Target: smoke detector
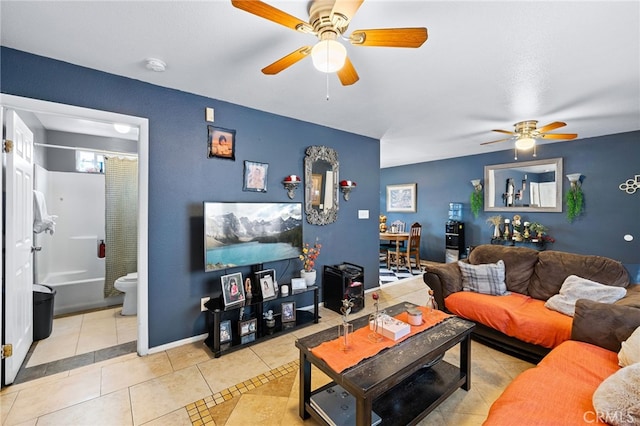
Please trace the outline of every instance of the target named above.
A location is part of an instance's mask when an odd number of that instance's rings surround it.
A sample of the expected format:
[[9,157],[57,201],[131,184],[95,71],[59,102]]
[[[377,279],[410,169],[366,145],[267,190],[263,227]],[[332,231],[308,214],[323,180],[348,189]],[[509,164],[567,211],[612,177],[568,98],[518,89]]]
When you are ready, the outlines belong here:
[[148,58],[145,60],[146,64],[146,68],[153,71],[158,72],[164,72],[166,68],[166,63],[163,61],[159,59],[155,58]]

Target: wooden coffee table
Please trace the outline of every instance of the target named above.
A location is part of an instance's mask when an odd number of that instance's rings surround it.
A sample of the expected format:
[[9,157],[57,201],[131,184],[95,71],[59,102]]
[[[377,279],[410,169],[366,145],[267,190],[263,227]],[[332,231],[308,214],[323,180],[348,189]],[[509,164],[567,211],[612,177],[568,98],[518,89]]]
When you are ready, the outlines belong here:
[[[416,334],[340,373],[336,372],[311,352],[312,348],[337,337],[337,326],[297,340],[296,345],[300,352],[300,380],[299,413],[303,420],[311,416],[321,424],[328,424],[311,405],[311,365],[315,366],[334,381],[314,391],[321,392],[337,383],[356,398],[356,426],[371,426],[372,409],[382,418],[382,424],[397,424],[408,425],[415,424],[427,415],[458,388],[470,390],[470,336],[475,323],[456,317],[451,317],[431,328]],[[456,366],[442,360],[438,361],[445,352],[458,344],[460,349],[460,364]],[[407,309],[407,304],[402,303],[385,309],[389,315],[395,316]],[[354,330],[368,325],[368,315],[350,321],[354,326]]]

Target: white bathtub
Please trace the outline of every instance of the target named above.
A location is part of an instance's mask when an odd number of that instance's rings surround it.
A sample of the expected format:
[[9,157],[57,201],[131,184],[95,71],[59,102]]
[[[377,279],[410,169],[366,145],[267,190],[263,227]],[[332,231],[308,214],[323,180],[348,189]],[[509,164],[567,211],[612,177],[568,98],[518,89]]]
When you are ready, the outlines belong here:
[[123,301],[124,295],[120,295],[107,298],[104,298],[104,277],[91,277],[89,272],[84,270],[50,273],[39,284],[50,286],[56,290],[56,294],[54,300],[54,315],[64,314],[92,309],[117,305],[121,305]]

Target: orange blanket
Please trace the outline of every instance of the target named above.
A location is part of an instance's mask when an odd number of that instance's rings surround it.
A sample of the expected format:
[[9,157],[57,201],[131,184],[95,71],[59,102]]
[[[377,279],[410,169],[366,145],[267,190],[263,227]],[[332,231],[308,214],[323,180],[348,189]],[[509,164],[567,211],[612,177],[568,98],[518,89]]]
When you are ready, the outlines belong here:
[[[411,332],[407,335],[395,341],[383,337],[379,342],[370,341],[369,336],[372,332],[367,326],[354,331],[351,335],[351,342],[348,350],[344,352],[342,339],[338,338],[334,340],[325,342],[314,348],[311,351],[314,355],[323,360],[335,371],[339,373],[365,359],[375,355],[384,349],[391,347],[398,343],[443,321],[452,316],[440,311],[435,311],[429,312],[429,308],[418,306],[423,311],[423,324],[419,326],[411,326]],[[394,317],[399,320],[408,323],[407,313],[404,312]]]
[[508,385],[502,394],[492,405],[484,425],[564,425],[603,424],[598,419],[592,403],[593,394],[602,381],[619,370],[616,353],[591,344],[573,341],[566,341],[555,348],[535,367],[524,372]]
[[509,336],[514,337],[522,341],[549,348],[553,348],[570,338],[571,333],[572,317],[560,313],[544,307],[545,302],[517,293],[501,296],[497,296],[461,291],[452,294],[445,299],[445,304],[447,309],[458,316],[478,322],[495,329]]

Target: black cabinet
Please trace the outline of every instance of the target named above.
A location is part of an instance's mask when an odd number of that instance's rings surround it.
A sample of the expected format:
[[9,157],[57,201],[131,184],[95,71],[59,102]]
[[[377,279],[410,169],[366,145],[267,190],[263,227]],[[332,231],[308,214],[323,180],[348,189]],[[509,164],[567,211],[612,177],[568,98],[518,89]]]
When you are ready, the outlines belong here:
[[364,271],[362,267],[351,263],[346,262],[339,265],[325,265],[323,275],[323,293],[324,307],[325,307],[341,314],[342,300],[349,299],[353,302],[351,313],[357,312],[364,308],[365,304],[364,295]]
[[[208,335],[204,343],[211,349],[216,358],[226,353],[246,347],[250,345],[291,331],[298,328],[319,322],[318,304],[319,304],[318,286],[310,286],[305,289],[295,291],[285,296],[278,294],[274,297],[266,299],[255,297],[248,299],[242,304],[225,307],[220,297],[211,299],[204,305],[207,309]],[[289,322],[282,322],[281,303],[295,302],[297,295],[310,294],[313,293],[313,311],[295,309],[295,321]],[[220,334],[221,324],[230,320],[231,340],[223,343]],[[249,334],[241,335],[241,324],[252,319],[256,319],[256,329]],[[275,325],[271,327],[267,326],[267,321],[262,317],[266,309],[273,309]]]

